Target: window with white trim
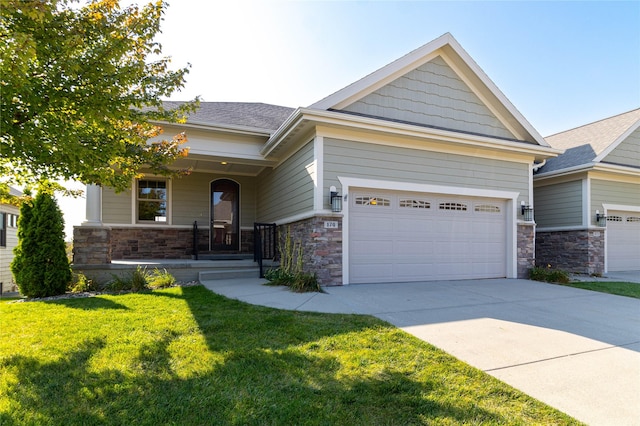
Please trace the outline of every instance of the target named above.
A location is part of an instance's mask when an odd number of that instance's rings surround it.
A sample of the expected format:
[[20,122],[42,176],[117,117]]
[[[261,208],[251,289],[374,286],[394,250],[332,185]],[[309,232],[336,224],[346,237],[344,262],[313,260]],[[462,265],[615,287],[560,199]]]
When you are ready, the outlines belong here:
[[143,223],[167,223],[168,183],[166,179],[142,179],[137,181],[137,221]]

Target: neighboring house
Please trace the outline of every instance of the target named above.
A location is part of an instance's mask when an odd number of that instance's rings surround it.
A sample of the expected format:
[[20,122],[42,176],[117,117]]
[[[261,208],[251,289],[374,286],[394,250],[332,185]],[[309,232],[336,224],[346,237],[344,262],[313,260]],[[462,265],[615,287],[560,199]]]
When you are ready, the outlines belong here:
[[555,148],[565,150],[563,154],[546,162],[534,175],[534,203],[537,223],[536,258],[538,265],[548,265],[574,272],[590,274],[600,274],[612,271],[640,270],[640,109],[628,112],[547,137],[547,142]]
[[[13,250],[18,243],[17,232],[17,224],[19,213],[19,208],[13,205],[0,203],[0,292],[2,293],[18,291],[10,269],[10,265],[14,257]],[[22,195],[20,191],[10,188],[10,195],[14,196],[18,196]]]
[[132,183],[132,190],[118,195],[109,189],[90,186],[87,191],[87,221],[75,230],[75,264],[107,263],[114,259],[189,258],[193,252],[192,224],[197,220],[199,246],[214,253],[252,253],[254,222],[275,223],[303,245],[306,270],[316,272],[322,285],[525,276],[534,262],[534,221],[525,219],[521,206],[533,204],[532,181],[533,167],[559,153],[540,136],[450,34],[446,34],[307,108],[293,109],[263,104],[239,103],[203,103],[184,125],[165,124],[165,135],[186,132],[191,153],[175,167],[192,167],[192,175],[172,180],[148,174]]

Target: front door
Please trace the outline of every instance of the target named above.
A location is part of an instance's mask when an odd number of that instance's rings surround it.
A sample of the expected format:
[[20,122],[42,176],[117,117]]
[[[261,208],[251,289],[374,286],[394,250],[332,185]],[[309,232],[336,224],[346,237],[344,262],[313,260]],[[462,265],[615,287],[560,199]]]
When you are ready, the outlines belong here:
[[210,236],[210,249],[213,251],[239,251],[239,184],[233,181],[226,179],[220,179],[211,182],[211,203]]

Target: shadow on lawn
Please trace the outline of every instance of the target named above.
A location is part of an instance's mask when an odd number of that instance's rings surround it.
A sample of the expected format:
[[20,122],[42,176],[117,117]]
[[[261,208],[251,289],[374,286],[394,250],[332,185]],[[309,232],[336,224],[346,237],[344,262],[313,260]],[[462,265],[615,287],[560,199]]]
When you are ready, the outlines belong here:
[[[335,323],[322,326],[325,315],[258,308],[215,295],[202,287],[186,287],[181,296],[159,292],[153,294],[159,297],[177,297],[186,301],[210,350],[224,355],[224,361],[213,365],[204,372],[184,378],[175,372],[170,348],[181,336],[172,331],[152,343],[141,346],[132,373],[110,368],[98,371],[90,367],[91,356],[105,347],[105,341],[100,339],[86,341],[57,360],[46,363],[24,355],[0,359],[0,367],[16,372],[17,380],[9,389],[12,403],[21,407],[20,414],[32,416],[18,418],[0,414],[0,424],[55,423],[61,419],[74,424],[326,424],[411,424],[428,423],[436,418],[446,423],[499,423],[507,421],[499,415],[480,408],[474,401],[450,398],[441,403],[434,394],[446,386],[437,379],[420,382],[405,374],[385,368],[373,377],[353,379],[340,377],[341,364],[337,357],[319,356],[299,346],[343,333],[359,332],[371,327],[380,327],[380,322],[368,317],[344,315],[337,330]],[[313,323],[312,327],[300,326],[300,322]]]

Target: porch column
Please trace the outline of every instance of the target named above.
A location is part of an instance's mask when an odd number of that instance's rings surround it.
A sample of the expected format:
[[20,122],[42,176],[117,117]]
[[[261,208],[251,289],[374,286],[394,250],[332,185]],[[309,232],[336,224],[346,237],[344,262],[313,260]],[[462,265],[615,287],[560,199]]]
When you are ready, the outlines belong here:
[[82,224],[82,226],[101,226],[101,187],[97,185],[92,184],[88,184],[86,188],[86,220]]

